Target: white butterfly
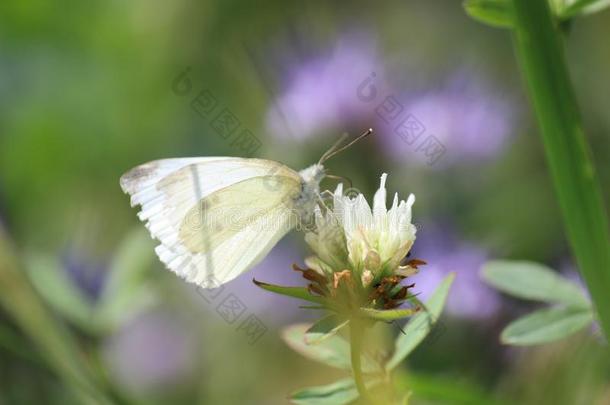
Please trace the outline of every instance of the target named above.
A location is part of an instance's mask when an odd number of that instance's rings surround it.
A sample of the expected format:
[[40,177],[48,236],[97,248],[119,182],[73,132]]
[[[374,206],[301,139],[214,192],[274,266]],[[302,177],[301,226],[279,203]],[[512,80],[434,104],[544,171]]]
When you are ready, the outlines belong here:
[[342,139],[327,151],[318,163],[298,172],[280,163],[268,160],[231,157],[202,157],[166,159],[154,161],[135,167],[120,178],[122,190],[131,196],[131,206],[140,205],[139,218],[144,221],[152,236],[160,242],[155,250],[161,261],[181,278],[205,288],[215,288],[233,279],[261,261],[278,241],[291,229],[312,214],[319,197],[319,184],[325,176],[324,161],[371,133],[371,129],[340,149]]

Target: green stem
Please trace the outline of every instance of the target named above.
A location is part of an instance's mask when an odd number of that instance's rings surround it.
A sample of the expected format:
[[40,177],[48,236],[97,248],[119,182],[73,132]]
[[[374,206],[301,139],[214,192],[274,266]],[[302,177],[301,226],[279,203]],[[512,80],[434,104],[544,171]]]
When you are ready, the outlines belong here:
[[607,216],[588,145],[583,132],[581,119],[565,61],[562,39],[558,24],[552,15],[547,0],[514,0],[514,41],[517,54],[542,135],[546,156],[560,205],[568,239],[579,267],[586,282],[606,336],[610,336],[610,305],[605,305],[607,293],[610,289],[610,240]]
[[362,342],[364,333],[364,329],[361,323],[355,319],[350,320],[350,346],[352,370],[357,389],[364,402],[372,403],[372,402],[365,385],[362,372],[361,360],[362,348]]

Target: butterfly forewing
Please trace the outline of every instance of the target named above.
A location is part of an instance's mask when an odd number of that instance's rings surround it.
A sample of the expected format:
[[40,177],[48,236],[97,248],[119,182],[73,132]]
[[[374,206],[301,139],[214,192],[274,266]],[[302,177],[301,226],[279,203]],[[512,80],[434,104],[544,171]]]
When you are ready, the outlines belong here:
[[[289,224],[291,229],[298,220],[298,213],[293,208],[293,202],[298,196],[300,187],[298,182],[293,178],[282,176],[262,176],[243,180],[228,187],[217,191],[202,199],[189,210],[184,217],[179,227],[178,237],[182,244],[192,253],[205,253],[216,248],[239,232],[250,226],[258,226],[261,232],[274,231],[280,231],[280,225]],[[289,216],[288,221],[284,221],[280,215]],[[270,182],[274,182],[274,188],[269,187]],[[278,214],[270,215],[277,210]]]

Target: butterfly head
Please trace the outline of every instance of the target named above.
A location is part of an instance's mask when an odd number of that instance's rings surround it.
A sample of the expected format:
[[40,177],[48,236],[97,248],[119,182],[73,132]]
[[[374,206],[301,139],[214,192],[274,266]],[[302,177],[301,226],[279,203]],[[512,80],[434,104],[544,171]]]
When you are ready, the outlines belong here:
[[301,170],[299,173],[305,185],[310,185],[318,187],[321,181],[324,177],[326,173],[325,174],[325,169],[323,165],[319,164],[315,164],[305,169]]
[[320,192],[320,183],[325,176],[325,169],[323,165],[319,164],[315,164],[300,171],[299,174],[302,180],[300,193],[297,200],[297,206],[307,213],[312,211]]

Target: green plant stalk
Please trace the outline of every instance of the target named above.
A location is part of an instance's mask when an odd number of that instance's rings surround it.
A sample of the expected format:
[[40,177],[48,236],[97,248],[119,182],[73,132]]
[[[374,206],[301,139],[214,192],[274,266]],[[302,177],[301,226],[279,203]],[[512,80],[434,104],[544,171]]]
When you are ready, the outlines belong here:
[[352,369],[355,384],[361,398],[367,403],[371,404],[372,402],[364,382],[361,363],[362,345],[364,329],[361,323],[356,319],[352,319],[349,324],[350,326],[350,349]]
[[608,296],[610,289],[610,240],[607,216],[588,144],[583,133],[582,123],[575,95],[570,80],[564,54],[562,37],[557,22],[552,15],[547,0],[514,0],[514,41],[516,52],[542,135],[546,156],[561,209],[567,236],[579,267],[586,282],[606,336],[610,336],[610,308]]
[[14,247],[0,226],[0,302],[21,328],[37,346],[49,365],[63,380],[82,404],[107,404],[111,403],[98,387],[92,372],[88,368],[71,335],[58,323],[44,306],[25,277],[25,272],[20,269],[19,262],[14,252]]

